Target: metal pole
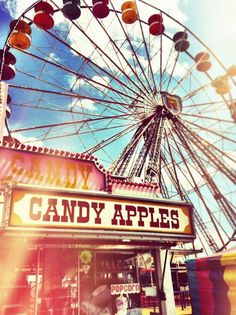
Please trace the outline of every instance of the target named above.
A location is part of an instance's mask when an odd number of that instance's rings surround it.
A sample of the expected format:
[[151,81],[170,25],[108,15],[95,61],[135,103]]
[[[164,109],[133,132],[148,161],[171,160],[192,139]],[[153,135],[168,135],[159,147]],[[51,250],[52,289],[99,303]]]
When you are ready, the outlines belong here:
[[163,275],[162,275],[161,290],[159,291],[163,292],[164,284],[164,279],[165,275],[166,265],[167,260],[168,250],[166,250],[164,264]]
[[40,248],[38,248],[37,253],[37,260],[36,277],[36,285],[35,296],[35,300],[34,315],[37,315],[38,313],[38,302],[39,286],[39,277],[40,261]]
[[5,123],[6,115],[7,101],[8,89],[8,85],[4,82],[0,82],[0,144],[2,144],[3,140],[3,136]]
[[159,261],[158,257],[159,253],[159,249],[154,249],[152,252],[152,253],[154,260],[155,276],[156,274],[155,281],[156,289],[158,300],[159,314],[162,315],[163,315],[162,304],[160,298],[160,285],[159,287],[160,280],[158,272],[158,261]]
[[77,268],[77,297],[78,309],[77,307],[78,311],[78,315],[80,315],[81,302],[80,299],[81,301],[80,294],[80,251],[78,250]]

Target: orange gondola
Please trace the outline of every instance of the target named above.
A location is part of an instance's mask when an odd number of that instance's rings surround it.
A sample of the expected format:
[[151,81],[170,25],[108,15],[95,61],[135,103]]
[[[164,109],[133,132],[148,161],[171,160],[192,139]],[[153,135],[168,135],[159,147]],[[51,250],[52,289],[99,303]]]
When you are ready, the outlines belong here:
[[201,72],[206,72],[211,68],[212,64],[210,60],[210,56],[209,53],[205,52],[201,52],[197,54],[194,59],[197,64],[196,67],[197,70]]
[[236,65],[235,65],[231,66],[231,67],[227,69],[227,75],[231,77],[236,76]]
[[30,39],[31,32],[31,28],[29,24],[22,20],[16,21],[18,20],[13,20],[10,24],[10,28],[12,31],[12,32],[9,37],[8,41],[11,46],[17,48],[21,48],[19,49],[25,50],[29,48],[31,44],[31,37]]
[[123,22],[127,24],[131,24],[135,22],[137,20],[138,16],[137,9],[135,3],[132,1],[127,1],[123,3],[121,7],[122,14],[122,18]]

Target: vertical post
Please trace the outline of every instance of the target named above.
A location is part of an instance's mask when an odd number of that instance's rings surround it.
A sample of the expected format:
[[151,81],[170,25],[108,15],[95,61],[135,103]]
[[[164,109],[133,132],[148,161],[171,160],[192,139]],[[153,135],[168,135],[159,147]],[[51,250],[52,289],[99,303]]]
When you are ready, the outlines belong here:
[[158,299],[159,314],[162,315],[163,315],[162,308],[162,304],[160,298],[160,293],[161,281],[162,277],[160,277],[160,272],[158,271],[159,257],[158,259],[159,252],[158,254],[159,250],[158,249],[154,249],[152,253],[154,260],[155,278],[156,292]]
[[80,291],[80,250],[78,250],[77,268],[77,297],[78,309],[77,307],[78,311],[78,315],[80,315],[81,304]]
[[38,302],[39,286],[39,278],[40,262],[40,248],[38,248],[37,251],[37,260],[36,277],[36,285],[35,296],[35,300],[34,315],[37,315],[38,313]]
[[5,124],[6,112],[7,104],[8,86],[5,82],[0,82],[0,145],[1,145],[3,141],[3,137]]
[[[160,315],[176,315],[176,311],[175,304],[173,288],[171,274],[169,255],[165,255],[165,250],[155,249],[154,252],[154,257],[155,267],[157,282],[157,290],[159,298],[159,311]],[[164,294],[160,290],[162,286],[162,281],[163,283],[163,290],[165,294]],[[164,300],[164,295],[165,295],[165,299]],[[165,269],[165,274],[164,272]],[[164,274],[164,279],[163,277]]]

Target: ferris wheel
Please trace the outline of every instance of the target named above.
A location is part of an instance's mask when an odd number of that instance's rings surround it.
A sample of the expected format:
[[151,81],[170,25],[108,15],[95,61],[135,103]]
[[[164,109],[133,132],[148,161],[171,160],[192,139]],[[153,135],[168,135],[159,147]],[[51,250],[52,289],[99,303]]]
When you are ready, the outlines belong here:
[[115,1],[111,0],[53,0],[35,2],[17,19],[10,23],[9,34],[1,53],[1,79],[9,84],[9,100],[8,123],[9,138],[18,146],[16,139],[28,147],[45,146],[59,150],[78,152],[97,156],[102,164],[109,170],[114,178],[125,178],[132,182],[157,183],[160,188],[160,197],[188,201],[194,205],[194,215],[198,234],[203,246],[215,252],[223,248],[235,240],[236,215],[235,208],[235,190],[236,174],[235,170],[236,98],[236,65],[226,69],[213,52],[190,30],[164,11],[144,0]]

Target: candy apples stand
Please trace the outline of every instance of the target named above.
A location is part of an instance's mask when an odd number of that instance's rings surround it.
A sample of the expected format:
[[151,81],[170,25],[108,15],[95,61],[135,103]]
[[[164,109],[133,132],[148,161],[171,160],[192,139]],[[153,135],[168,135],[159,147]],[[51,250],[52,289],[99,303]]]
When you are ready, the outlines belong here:
[[[165,305],[173,303],[173,292],[167,282],[170,268],[164,252],[177,243],[191,242],[194,238],[191,204],[154,198],[159,187],[149,184],[132,184],[120,178],[115,178],[104,169],[93,156],[76,154],[57,150],[27,146],[17,143],[13,144],[5,141],[0,148],[1,164],[0,170],[1,190],[1,233],[0,244],[1,258],[0,303],[4,314],[140,314],[149,291],[154,292],[153,302],[163,314],[167,314]],[[146,275],[141,271],[155,268],[155,274]],[[163,288],[163,268],[165,272]]]

